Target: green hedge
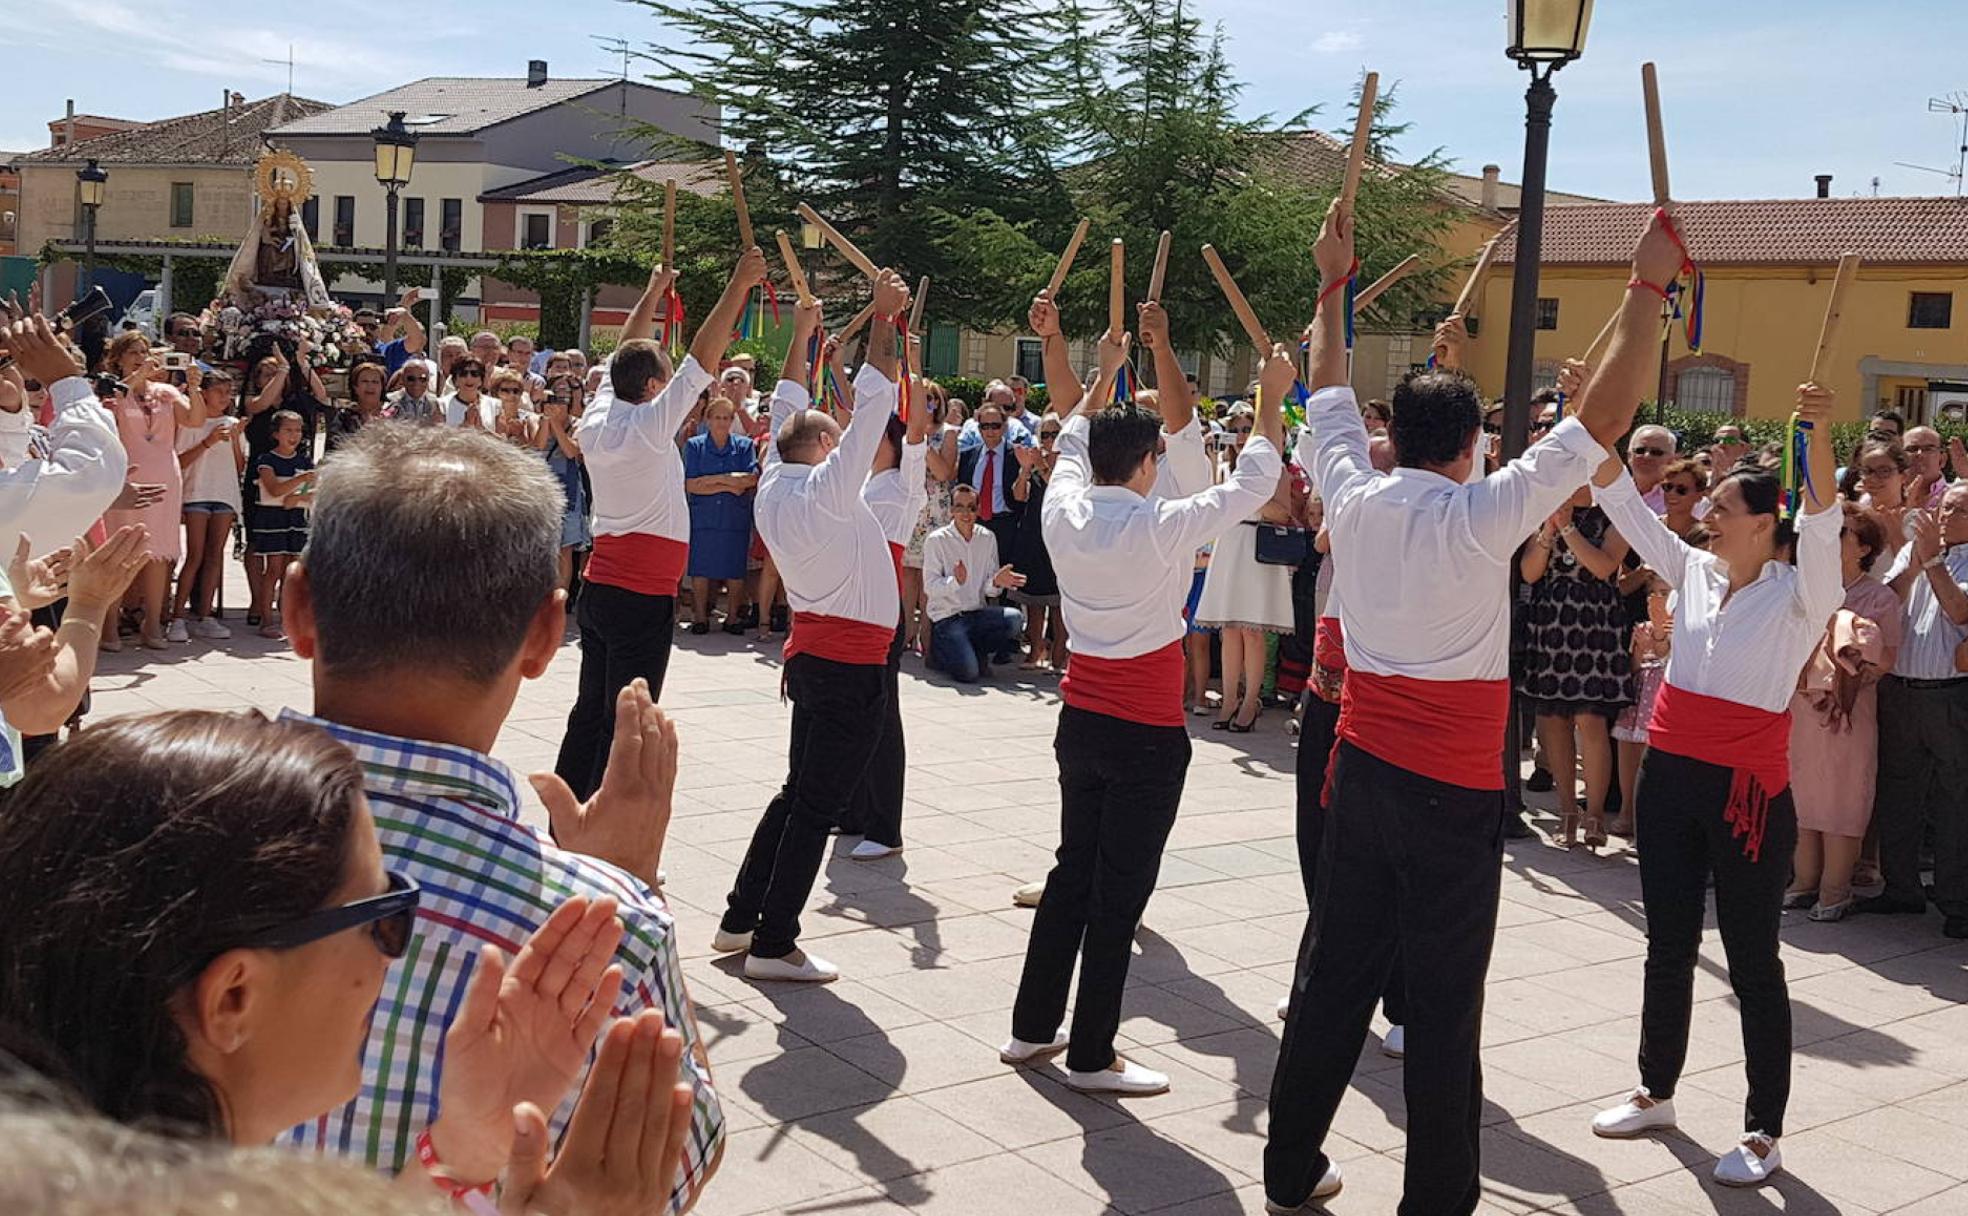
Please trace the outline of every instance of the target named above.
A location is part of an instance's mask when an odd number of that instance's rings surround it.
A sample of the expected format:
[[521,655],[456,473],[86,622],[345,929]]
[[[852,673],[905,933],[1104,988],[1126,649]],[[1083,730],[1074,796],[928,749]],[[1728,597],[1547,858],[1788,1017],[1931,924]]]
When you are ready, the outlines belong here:
[[[1737,419],[1727,415],[1668,408],[1661,416],[1661,422],[1676,434],[1681,452],[1690,453],[1713,443],[1716,429],[1724,425],[1739,425],[1747,441],[1754,445],[1784,441],[1788,426],[1788,419]],[[1867,432],[1867,422],[1854,420],[1835,423],[1831,429],[1834,448],[1840,464],[1848,462]],[[1651,402],[1642,405],[1636,416],[1636,425],[1651,424],[1657,415]],[[1946,440],[1959,435],[1968,441],[1968,426],[1941,426],[1937,428]]]
[[[968,376],[933,377],[945,390],[950,397],[962,399],[974,410],[982,401],[989,379]],[[1048,389],[1043,385],[1035,385],[1030,388],[1027,398],[1027,409],[1036,414],[1043,414],[1049,404],[1050,398]]]

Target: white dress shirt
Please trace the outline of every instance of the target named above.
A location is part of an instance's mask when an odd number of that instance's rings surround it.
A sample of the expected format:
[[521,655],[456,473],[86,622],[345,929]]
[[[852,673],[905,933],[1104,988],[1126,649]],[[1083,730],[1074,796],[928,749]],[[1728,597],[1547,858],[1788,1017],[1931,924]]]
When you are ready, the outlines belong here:
[[892,544],[908,545],[927,499],[926,464],[928,441],[910,443],[905,440],[901,447],[901,458],[899,466],[871,474],[863,488],[862,497],[881,523],[887,540]]
[[897,386],[871,365],[864,365],[854,381],[855,409],[837,447],[816,465],[782,462],[775,439],[786,419],[810,405],[806,387],[787,380],[779,381],[771,403],[772,442],[768,447],[754,505],[756,527],[777,564],[792,610],[893,627],[900,616],[900,598],[887,532],[862,495],[876,450],[897,404]]
[[114,421],[83,377],[73,376],[54,382],[48,389],[55,412],[47,440],[48,459],[30,459],[0,472],[0,535],[10,556],[22,533],[30,536],[37,557],[69,544],[88,530],[122,491],[129,462]]
[[[1916,680],[1947,680],[1967,678],[1954,667],[1954,651],[1968,635],[1968,627],[1954,624],[1943,608],[1924,569],[1915,578],[1906,601],[1905,631],[1892,674]],[[1959,585],[1968,591],[1968,544],[1948,548],[1943,559],[1948,574]],[[1889,583],[1910,564],[1912,548],[1905,545],[1885,577]]]
[[1727,566],[1710,552],[1689,546],[1666,527],[1646,503],[1628,473],[1608,487],[1595,487],[1594,499],[1640,557],[1678,593],[1673,608],[1672,644],[1664,679],[1678,689],[1779,714],[1789,707],[1800,672],[1845,598],[1839,549],[1844,512],[1836,508],[1799,515],[1796,522],[1796,565],[1770,560],[1754,582],[1730,595]]
[[[991,583],[1001,564],[995,535],[986,527],[974,526],[967,541],[954,521],[928,533],[924,543],[923,577],[931,621],[938,621],[986,606],[987,598],[996,593]],[[960,562],[965,568],[965,580],[960,583],[955,574]]]
[[1519,457],[1483,479],[1460,484],[1434,472],[1406,466],[1384,475],[1371,466],[1368,437],[1350,386],[1333,386],[1313,393],[1300,443],[1308,446],[1334,552],[1349,555],[1335,569],[1331,594],[1343,600],[1346,657],[1349,667],[1374,674],[1443,681],[1494,681],[1508,678],[1510,623],[1509,570],[1518,548],[1534,529],[1585,482],[1607,455],[1576,416],[1567,418]]
[[675,436],[703,389],[711,383],[712,376],[691,355],[650,402],[630,404],[619,401],[607,374],[574,429],[592,485],[593,534],[599,536],[641,533],[688,543],[690,531],[682,458]]
[[1058,443],[1059,456],[1045,494],[1041,519],[1044,538],[1057,573],[1071,652],[1107,659],[1124,659],[1152,653],[1185,635],[1182,612],[1193,576],[1195,550],[1253,512],[1274,493],[1283,461],[1269,440],[1253,436],[1228,482],[1174,499],[1153,491],[1145,498],[1121,485],[1094,485],[1090,462],[1087,418],[1077,412],[1065,422]]
[[1205,448],[1203,428],[1198,415],[1192,414],[1190,422],[1180,430],[1173,432],[1163,431],[1164,449],[1157,461],[1157,473],[1152,493],[1164,498],[1178,498],[1198,493],[1212,485],[1214,480],[1213,464]]

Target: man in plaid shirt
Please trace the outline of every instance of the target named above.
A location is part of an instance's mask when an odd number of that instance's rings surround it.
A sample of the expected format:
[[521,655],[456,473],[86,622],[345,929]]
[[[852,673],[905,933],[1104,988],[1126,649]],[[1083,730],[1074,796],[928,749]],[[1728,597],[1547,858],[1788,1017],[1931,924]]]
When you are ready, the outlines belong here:
[[[312,662],[315,720],[353,751],[368,775],[365,785],[387,862],[423,888],[412,946],[388,971],[363,1054],[363,1086],[353,1102],[291,1132],[294,1142],[356,1158],[392,1174],[416,1162],[415,1139],[435,1118],[443,1034],[484,944],[510,952],[572,895],[615,898],[625,930],[615,958],[625,976],[612,1013],[620,1018],[654,1007],[685,1037],[681,1077],[696,1090],[692,1125],[668,1210],[679,1215],[693,1204],[721,1159],[725,1126],[679,964],[673,920],[654,887],[675,776],[675,733],[638,680],[619,699],[611,759],[598,792],[583,806],[554,778],[538,779],[561,847],[519,821],[519,790],[511,772],[489,753],[523,679],[541,676],[562,641],[566,607],[555,576],[563,504],[559,487],[539,459],[479,433],[402,425],[371,426],[338,452],[320,480],[308,551],[288,576],[283,613],[296,653]],[[578,1085],[551,1115],[550,1132],[558,1141],[572,1112]]]

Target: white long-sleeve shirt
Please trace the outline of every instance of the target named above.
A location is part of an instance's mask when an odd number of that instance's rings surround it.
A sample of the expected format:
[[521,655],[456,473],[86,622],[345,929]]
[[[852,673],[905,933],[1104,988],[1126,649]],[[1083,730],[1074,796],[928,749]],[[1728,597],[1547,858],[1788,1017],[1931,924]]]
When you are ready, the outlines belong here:
[[1332,593],[1344,602],[1345,651],[1349,667],[1373,674],[1442,681],[1496,681],[1508,678],[1510,622],[1509,568],[1518,548],[1538,525],[1585,482],[1608,455],[1576,417],[1567,418],[1522,455],[1482,480],[1462,485],[1431,471],[1406,467],[1382,475],[1369,460],[1369,440],[1350,386],[1331,386],[1313,394],[1307,410],[1315,482],[1320,488],[1333,549],[1348,556],[1335,569]]
[[[931,621],[938,621],[983,607],[988,596],[993,593],[991,582],[1001,565],[996,538],[989,528],[974,526],[970,537],[965,539],[953,521],[929,533],[924,542],[923,578]],[[964,580],[959,582],[956,571],[959,564],[964,566]]]
[[901,447],[901,457],[899,466],[871,474],[863,487],[862,497],[881,522],[888,543],[906,545],[912,538],[914,529],[927,500],[926,465],[927,441],[910,443],[905,440]]
[[[1185,634],[1182,612],[1193,574],[1195,550],[1248,516],[1273,494],[1283,462],[1275,447],[1260,436],[1249,441],[1230,480],[1181,497],[1165,497],[1155,489],[1145,498],[1121,485],[1094,485],[1089,455],[1087,418],[1077,413],[1065,421],[1058,443],[1059,456],[1041,508],[1043,534],[1059,580],[1071,651],[1105,659],[1132,658],[1161,649]],[[1166,466],[1157,476],[1157,487],[1168,474]]]
[[1199,416],[1192,414],[1189,424],[1175,432],[1164,431],[1164,450],[1157,462],[1157,471],[1153,494],[1163,498],[1179,498],[1201,492],[1214,484],[1213,465],[1205,447],[1204,432]]
[[[1947,680],[1968,678],[1954,668],[1954,651],[1968,636],[1968,627],[1954,624],[1943,607],[1924,569],[1916,578],[1905,601],[1905,629],[1892,674],[1908,679]],[[1943,562],[1948,576],[1958,585],[1968,589],[1968,546],[1957,545],[1945,551]],[[1911,564],[1912,545],[1904,545],[1883,578],[1889,584]]]
[[793,611],[893,627],[900,616],[900,599],[886,531],[862,495],[875,452],[897,403],[897,385],[870,365],[864,365],[854,381],[855,410],[835,449],[815,465],[782,462],[776,440],[781,425],[796,412],[808,408],[810,397],[804,386],[791,381],[779,380],[771,404],[772,442],[768,445],[754,506],[756,526],[776,562]]
[[1664,679],[1678,689],[1781,714],[1789,705],[1801,671],[1845,597],[1839,546],[1844,514],[1836,507],[1796,518],[1796,564],[1768,561],[1755,581],[1730,595],[1727,566],[1711,553],[1686,545],[1650,508],[1627,473],[1608,487],[1595,487],[1594,499],[1645,563],[1675,589],[1672,644]]
[[65,378],[48,386],[55,413],[48,437],[48,459],[28,460],[0,472],[0,534],[10,555],[21,534],[31,537],[36,555],[55,551],[87,531],[122,491],[129,463],[113,418],[95,396],[88,382],[79,376]]
[[682,459],[676,440],[677,431],[713,376],[692,357],[687,357],[663,390],[649,402],[630,404],[619,401],[606,374],[574,430],[593,488],[593,531],[596,536],[642,533],[688,544],[690,529]]

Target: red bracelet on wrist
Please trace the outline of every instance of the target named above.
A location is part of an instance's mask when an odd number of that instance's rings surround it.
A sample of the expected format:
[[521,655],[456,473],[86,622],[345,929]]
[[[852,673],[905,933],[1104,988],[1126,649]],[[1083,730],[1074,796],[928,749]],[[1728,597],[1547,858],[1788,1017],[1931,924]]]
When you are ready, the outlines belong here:
[[493,1197],[494,1181],[473,1185],[461,1184],[445,1173],[431,1138],[430,1130],[426,1127],[417,1137],[414,1144],[417,1157],[428,1178],[455,1203],[475,1213],[496,1214],[497,1208]]
[[1664,300],[1669,300],[1669,294],[1666,288],[1654,284],[1637,275],[1629,280],[1626,288],[1643,287],[1659,296]]

